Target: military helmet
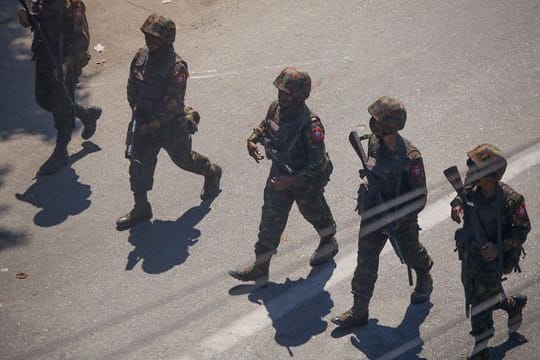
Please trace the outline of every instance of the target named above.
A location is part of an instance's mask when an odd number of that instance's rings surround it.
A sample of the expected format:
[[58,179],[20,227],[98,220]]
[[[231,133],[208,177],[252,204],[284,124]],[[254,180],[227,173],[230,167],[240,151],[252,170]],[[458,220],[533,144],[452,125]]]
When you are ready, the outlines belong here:
[[493,177],[498,180],[502,178],[507,166],[507,161],[502,151],[497,147],[491,144],[482,144],[467,152],[468,159],[467,166],[474,168],[475,172],[475,178],[478,179],[482,177],[489,176]]
[[287,67],[281,71],[281,72],[275,80],[273,84],[280,90],[288,93],[292,96],[297,100],[302,101],[306,100],[309,97],[311,88],[311,79],[308,73],[300,71],[294,67]]
[[175,41],[176,29],[174,21],[167,17],[161,16],[154,13],[149,16],[141,27],[141,31],[146,34],[152,35],[160,39],[166,43],[171,44]]
[[[407,116],[406,110],[404,105],[400,100],[386,96],[378,99],[368,107],[369,114],[373,117],[377,117],[378,121],[378,125],[381,135],[389,134],[403,129],[405,125]],[[371,121],[371,127],[375,126],[374,121]]]

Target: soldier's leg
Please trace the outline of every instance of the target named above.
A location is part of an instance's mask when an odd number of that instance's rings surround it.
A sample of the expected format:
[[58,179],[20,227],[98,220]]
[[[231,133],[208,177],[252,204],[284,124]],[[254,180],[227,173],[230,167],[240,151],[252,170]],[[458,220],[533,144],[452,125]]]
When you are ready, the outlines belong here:
[[[474,337],[475,341],[474,347],[471,353],[471,359],[481,359],[488,358],[488,341],[494,334],[493,319],[492,314],[494,309],[500,307],[500,296],[498,288],[498,284],[497,275],[492,273],[483,272],[481,273],[474,273],[469,276],[472,283],[471,300],[471,330],[470,334]],[[466,282],[466,278],[462,276],[462,281]]]
[[506,298],[501,306],[502,309],[508,313],[508,318],[507,322],[509,335],[518,331],[520,327],[523,320],[523,316],[522,312],[527,302],[527,296],[522,294],[515,294],[517,295],[509,296]]
[[[341,315],[334,317],[331,321],[336,324],[343,327],[360,326],[367,324],[369,311],[369,303],[372,296],[377,276],[379,264],[379,256],[385,244],[387,237],[380,232],[376,231],[366,235],[359,236],[357,259],[357,264],[353,278],[351,283],[354,303],[352,307]],[[361,221],[360,231],[370,223]]]
[[323,188],[316,188],[303,191],[293,191],[299,209],[304,218],[313,225],[320,237],[320,241],[317,248],[310,258],[310,266],[316,266],[322,264],[332,259],[338,253],[338,244],[335,238],[336,230],[336,225],[329,207],[324,196]]
[[129,169],[131,190],[133,191],[135,201],[133,209],[128,213],[119,218],[116,223],[118,230],[126,230],[139,223],[143,222],[152,218],[152,209],[147,197],[147,192],[151,190],[153,186],[153,178],[155,169],[157,162],[157,157],[161,146],[156,140],[146,137],[137,137],[135,145],[137,158],[136,160],[131,160]]
[[258,240],[255,245],[255,254],[256,258],[254,264],[242,270],[235,270],[229,271],[230,276],[242,281],[255,281],[260,284],[267,282],[270,262],[271,258],[275,253],[278,247],[288,219],[289,212],[294,201],[294,197],[288,190],[282,191],[276,191],[268,178],[264,192],[264,201],[259,229]]
[[222,173],[221,167],[216,164],[211,163],[207,157],[192,150],[192,146],[191,135],[180,141],[176,141],[168,142],[164,147],[175,164],[181,168],[187,171],[204,176],[204,184],[200,196],[201,200],[208,200],[218,195],[220,191],[220,181]]
[[399,235],[397,239],[406,264],[416,271],[416,283],[415,288],[411,296],[411,302],[416,304],[423,303],[429,300],[433,287],[433,281],[430,272],[433,262],[424,246],[419,242],[419,227],[416,219],[404,222],[400,225],[397,231]]

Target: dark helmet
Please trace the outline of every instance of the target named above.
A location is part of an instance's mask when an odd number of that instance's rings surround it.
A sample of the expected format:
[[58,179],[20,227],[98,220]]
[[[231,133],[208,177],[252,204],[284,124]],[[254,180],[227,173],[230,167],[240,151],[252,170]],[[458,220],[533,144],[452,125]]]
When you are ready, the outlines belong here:
[[378,122],[373,119],[370,120],[370,126],[373,133],[377,135],[386,135],[403,129],[405,125],[407,116],[406,110],[404,105],[400,100],[389,97],[381,97],[369,106],[368,109],[369,114],[373,117],[377,117]]
[[292,96],[299,101],[304,101],[309,97],[311,88],[311,79],[308,73],[300,71],[294,67],[287,67],[281,71],[281,72],[275,80],[273,84],[280,90],[290,94]]
[[502,178],[507,166],[507,161],[502,151],[497,147],[491,144],[483,144],[478,146],[477,146],[472,150],[466,153],[469,159],[467,163],[469,170],[473,175],[474,179],[478,179],[482,177],[489,176],[499,180]]
[[176,29],[174,21],[168,18],[153,13],[149,16],[141,27],[141,31],[146,34],[152,35],[160,39],[167,44],[171,44],[175,41]]

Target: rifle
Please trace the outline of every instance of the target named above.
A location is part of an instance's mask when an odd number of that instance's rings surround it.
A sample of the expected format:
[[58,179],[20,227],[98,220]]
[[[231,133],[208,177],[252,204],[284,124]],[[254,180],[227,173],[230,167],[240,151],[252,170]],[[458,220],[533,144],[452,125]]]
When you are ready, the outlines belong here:
[[267,158],[273,161],[281,170],[286,172],[288,176],[293,176],[294,172],[293,170],[286,162],[280,154],[277,149],[273,144],[271,140],[265,132],[262,132],[258,138],[258,142],[264,147]]
[[[489,241],[478,216],[475,205],[469,198],[458,170],[456,166],[453,166],[444,170],[443,173],[462,201],[465,214],[466,217],[470,220],[473,233],[473,237],[480,249],[486,245]],[[499,290],[499,294],[506,298],[506,295],[502,286],[502,270],[500,265],[497,261],[493,261],[488,264],[497,275]],[[456,241],[458,241],[458,247],[464,247],[466,251],[471,248],[471,237],[460,236],[456,236]],[[471,304],[470,297],[471,286],[469,277],[467,280],[467,289],[465,289],[466,307],[466,316],[469,317]],[[468,257],[462,260],[462,266],[467,266],[466,261],[468,264]],[[503,253],[498,253],[498,259],[502,260]],[[465,271],[467,275],[470,271]]]
[[132,117],[130,125],[128,129],[127,139],[126,143],[125,158],[140,164],[140,160],[137,159],[137,155],[135,145],[135,138],[141,125],[137,115],[137,105],[135,105],[132,111]]
[[[375,185],[381,179],[367,167],[368,158],[361,143],[361,140],[365,140],[369,138],[369,135],[363,135],[361,138],[356,131],[351,131],[349,135],[349,141],[355,151],[360,159],[363,167],[359,172],[362,179],[366,178],[371,192],[375,197],[376,205],[381,205],[385,202],[381,192]],[[404,265],[405,261],[397,239],[398,236],[395,224],[391,223],[386,225],[383,231],[388,234],[389,240],[393,248],[401,263]],[[413,286],[412,272],[410,266],[406,264],[408,277],[409,285]],[[388,210],[384,210],[383,218],[388,219],[390,214]]]
[[[19,0],[19,2],[23,7],[26,12],[31,24],[32,29],[37,36],[41,38],[43,44],[44,44],[49,60],[52,64],[58,75],[58,81],[61,83],[64,94],[68,100],[71,107],[74,108],[74,102],[70,93],[64,80],[64,73],[62,67],[57,60],[51,47],[50,43],[42,29],[40,21],[32,13],[29,9],[27,4],[25,0]],[[63,44],[60,45],[62,48]]]

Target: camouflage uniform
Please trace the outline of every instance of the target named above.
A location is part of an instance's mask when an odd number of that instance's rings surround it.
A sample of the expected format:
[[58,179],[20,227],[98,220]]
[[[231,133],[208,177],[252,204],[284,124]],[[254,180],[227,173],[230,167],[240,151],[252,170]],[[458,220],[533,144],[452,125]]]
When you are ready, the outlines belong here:
[[[353,308],[331,320],[338,325],[343,326],[363,325],[367,323],[369,302],[372,296],[377,276],[380,254],[389,236],[386,227],[388,223],[392,223],[402,255],[406,264],[416,271],[417,281],[415,291],[411,296],[412,303],[419,303],[427,301],[432,290],[432,281],[429,271],[433,263],[427,251],[419,241],[419,227],[416,215],[426,206],[427,192],[424,167],[421,154],[411,142],[396,133],[405,126],[406,114],[405,109],[399,100],[383,97],[369,107],[368,111],[372,116],[370,123],[373,133],[369,139],[367,157],[369,170],[376,175],[379,182],[375,184],[361,184],[358,191],[358,210],[361,216],[361,220],[358,244],[357,265],[351,284],[354,301]],[[392,151],[386,146],[382,137],[393,133],[397,135],[396,148]],[[376,191],[382,195],[382,204],[377,204]],[[373,115],[382,118],[382,126],[374,120]]]
[[[494,270],[493,264],[486,262],[481,255],[479,246],[475,244],[469,212],[465,210],[463,227],[456,232],[457,247],[462,264],[462,270],[461,279],[472,309],[471,324],[472,328],[471,332],[476,342],[472,357],[487,358],[487,343],[494,333],[492,313],[494,309],[502,309],[509,313],[508,323],[509,333],[515,332],[520,325],[522,320],[521,312],[527,301],[526,296],[519,294],[515,296],[504,297],[500,281],[502,273],[508,274],[513,271],[520,271],[518,263],[522,250],[522,246],[531,228],[523,196],[516,192],[508,185],[500,181],[496,182],[495,195],[488,199],[484,197],[479,186],[472,177],[479,178],[470,169],[465,180],[466,185],[465,190],[469,200],[473,203],[484,231],[489,242],[493,243],[498,249],[497,264],[498,271]],[[491,144],[483,144],[469,152],[469,165],[476,161],[480,164],[483,160],[482,153],[496,153],[498,158],[502,158],[502,152]],[[506,167],[506,159],[493,175],[495,179],[500,180]],[[462,205],[462,200],[457,196],[451,203],[452,208]],[[493,168],[487,171],[493,174]]]
[[[40,175],[47,175],[60,169],[67,161],[67,145],[71,139],[71,134],[75,126],[75,117],[79,117],[82,121],[85,128],[81,134],[84,139],[88,139],[94,134],[97,120],[101,113],[101,109],[97,107],[86,108],[79,104],[73,103],[76,85],[83,68],[88,62],[90,57],[88,50],[90,40],[84,5],[80,0],[44,0],[34,4],[33,9],[52,50],[55,61],[65,66],[65,85],[70,98],[68,98],[65,90],[55,74],[55,66],[49,55],[42,38],[35,32],[32,49],[36,63],[35,94],[37,103],[44,109],[53,114],[55,127],[57,131],[57,146],[53,155],[40,170]],[[20,20],[24,27],[29,25],[28,21]],[[26,19],[24,13],[21,18]]]
[[127,228],[143,219],[151,217],[150,207],[146,197],[146,192],[152,189],[154,173],[160,148],[165,149],[175,164],[186,171],[205,176],[205,184],[200,198],[204,200],[216,196],[219,191],[219,180],[221,176],[221,168],[213,163],[206,157],[192,150],[192,134],[196,132],[199,118],[195,111],[184,104],[187,81],[189,75],[187,63],[174,51],[175,23],[171,20],[152,13],[141,28],[143,32],[162,40],[164,45],[155,52],[145,48],[139,50],[131,63],[127,89],[127,99],[140,128],[146,127],[146,134],[136,134],[133,140],[128,131],[127,144],[134,140],[135,158],[130,163],[129,171],[131,188],[135,195],[135,210],[142,209],[141,216],[133,216],[133,212],[121,218],[117,224],[119,228]]
[[[335,239],[336,225],[324,195],[324,188],[328,181],[333,168],[325,148],[324,138],[325,132],[321,121],[307,106],[304,101],[309,95],[309,89],[306,94],[297,95],[298,105],[292,110],[285,108],[276,101],[271,104],[264,119],[254,131],[247,142],[259,143],[264,133],[277,151],[277,156],[267,153],[267,157],[273,160],[268,179],[264,191],[264,201],[259,229],[258,240],[255,245],[255,254],[257,259],[255,265],[243,271],[230,271],[231,276],[244,281],[257,280],[262,276],[267,278],[270,258],[277,250],[292,206],[295,201],[304,218],[311,223],[321,238],[318,248],[310,260],[312,267],[330,260],[338,251]],[[277,88],[295,95],[297,89],[293,89],[296,79],[304,79],[310,83],[308,75],[293,68],[285,68],[274,83]],[[275,179],[288,174],[283,168],[283,164],[287,164],[296,178],[295,182],[284,190],[278,191],[271,182]],[[294,79],[289,84],[287,77]],[[280,158],[281,164],[275,159]]]

